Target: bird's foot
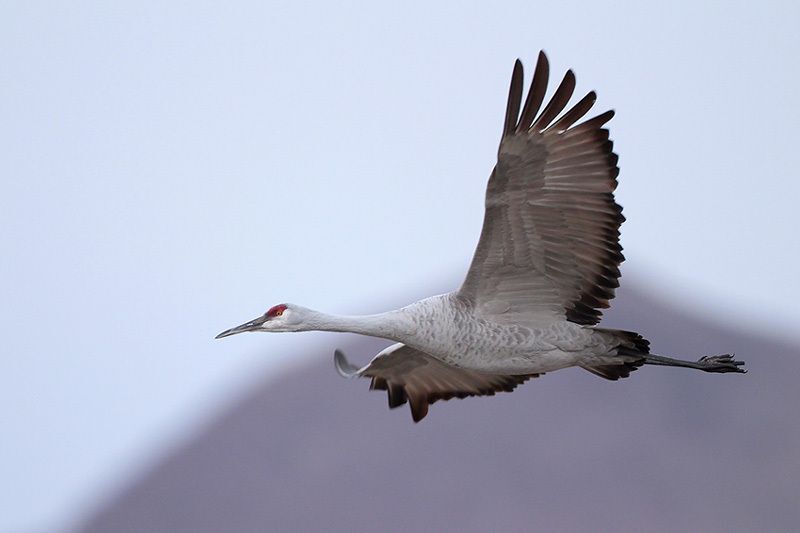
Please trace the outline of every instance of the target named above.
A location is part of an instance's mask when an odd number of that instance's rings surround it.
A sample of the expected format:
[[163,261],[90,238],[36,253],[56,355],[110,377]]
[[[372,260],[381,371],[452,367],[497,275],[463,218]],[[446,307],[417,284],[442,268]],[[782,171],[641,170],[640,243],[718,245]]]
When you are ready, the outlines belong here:
[[732,372],[741,373],[745,373],[748,371],[740,367],[745,365],[745,361],[739,361],[734,359],[735,354],[722,354],[724,355],[708,356],[702,356],[697,362],[701,370],[708,372],[723,373]]

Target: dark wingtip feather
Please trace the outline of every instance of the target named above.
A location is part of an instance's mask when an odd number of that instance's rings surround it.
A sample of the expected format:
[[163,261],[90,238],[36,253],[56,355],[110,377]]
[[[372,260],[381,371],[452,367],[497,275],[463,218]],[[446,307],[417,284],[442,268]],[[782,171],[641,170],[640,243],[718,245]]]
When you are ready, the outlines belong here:
[[518,119],[522,96],[523,84],[523,67],[521,62],[518,58],[515,62],[510,85],[503,134],[503,138],[514,131]]
[[422,394],[407,394],[413,421],[417,423],[424,419],[428,413],[428,398]]
[[591,91],[551,126],[547,130],[554,130],[558,132],[562,132],[566,130],[586,114],[596,102],[597,96],[594,91]]
[[407,402],[407,396],[404,389],[402,385],[395,383],[389,383],[387,392],[389,407],[394,408],[401,406]]
[[611,109],[584,122],[577,126],[581,127],[585,126],[592,129],[600,128],[612,119],[615,115],[615,111]]
[[549,75],[549,62],[544,51],[540,51],[532,80],[519,122],[516,129],[517,132],[526,131],[531,125],[535,116],[538,112],[543,101],[547,87]]
[[535,121],[531,128],[535,130],[544,130],[550,123],[566,106],[574,91],[576,82],[575,76],[571,68],[565,74],[556,91],[542,113]]

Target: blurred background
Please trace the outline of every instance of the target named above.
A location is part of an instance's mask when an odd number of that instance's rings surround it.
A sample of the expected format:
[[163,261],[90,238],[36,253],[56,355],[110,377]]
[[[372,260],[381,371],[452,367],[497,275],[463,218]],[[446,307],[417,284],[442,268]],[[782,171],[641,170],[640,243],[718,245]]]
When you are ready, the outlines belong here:
[[[0,7],[0,250],[0,391],[0,532],[123,532],[436,530],[791,531],[800,521],[800,427],[797,416],[800,332],[794,295],[800,291],[797,199],[800,195],[797,98],[800,7],[795,2],[657,3],[499,2],[310,3],[238,1],[226,2],[5,2]],[[617,109],[610,127],[621,169],[618,201],[625,207],[623,287],[605,324],[639,330],[652,341],[655,352],[684,357],[732,351],[747,361],[750,374],[723,376],[649,368],[613,384],[572,368],[534,381],[510,395],[436,404],[425,422],[414,426],[406,409],[388,412],[383,395],[366,391],[368,382],[343,382],[331,368],[333,347],[344,347],[364,362],[386,343],[336,334],[248,335],[214,342],[213,335],[287,301],[335,313],[374,313],[459,286],[482,226],[484,185],[494,162],[512,63],[519,56],[531,71],[538,49],[548,52],[554,77],[573,67],[580,92],[598,91],[596,110]]]

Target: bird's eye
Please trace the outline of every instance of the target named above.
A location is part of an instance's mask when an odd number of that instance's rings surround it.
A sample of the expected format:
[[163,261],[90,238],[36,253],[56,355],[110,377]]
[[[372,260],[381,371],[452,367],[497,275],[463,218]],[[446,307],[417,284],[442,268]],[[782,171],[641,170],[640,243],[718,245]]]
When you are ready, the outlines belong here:
[[273,307],[269,309],[266,313],[267,318],[272,318],[281,316],[286,309],[288,307],[284,304],[280,304]]

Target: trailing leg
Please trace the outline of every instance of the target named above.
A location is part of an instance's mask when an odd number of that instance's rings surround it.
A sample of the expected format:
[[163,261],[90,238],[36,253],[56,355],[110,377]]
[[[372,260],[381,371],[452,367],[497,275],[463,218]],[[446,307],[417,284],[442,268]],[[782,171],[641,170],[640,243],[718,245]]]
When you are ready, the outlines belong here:
[[702,357],[696,362],[665,357],[652,354],[646,354],[644,364],[666,366],[691,368],[701,370],[706,372],[725,373],[729,372],[744,373],[747,371],[739,367],[744,366],[744,361],[739,361],[735,360],[733,355],[726,354],[714,356],[706,356]]

